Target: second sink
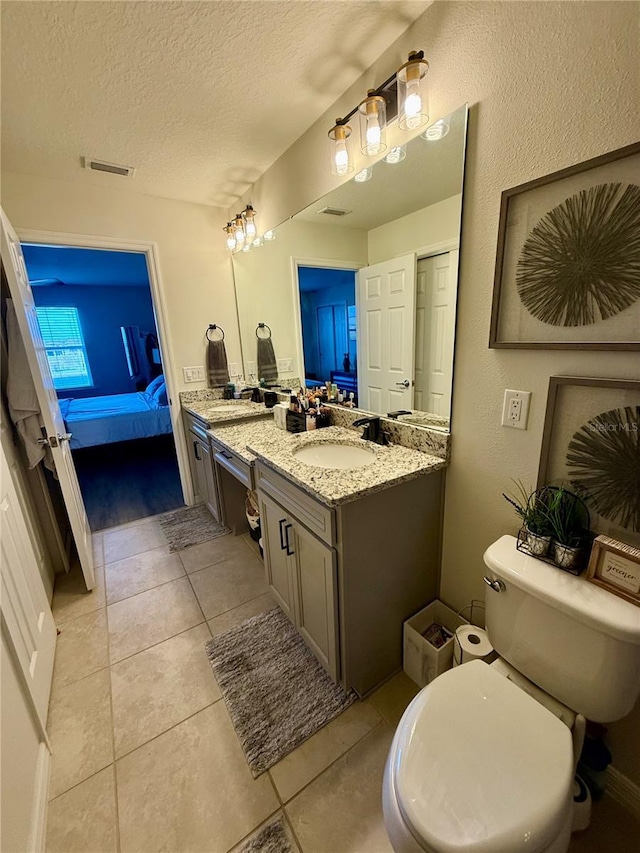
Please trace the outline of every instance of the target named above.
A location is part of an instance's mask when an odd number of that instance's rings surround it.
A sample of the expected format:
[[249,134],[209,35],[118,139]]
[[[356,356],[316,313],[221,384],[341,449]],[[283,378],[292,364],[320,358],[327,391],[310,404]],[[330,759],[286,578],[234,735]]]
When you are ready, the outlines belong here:
[[375,461],[375,453],[365,447],[358,445],[335,443],[312,442],[292,452],[297,461],[313,466],[331,469],[350,469],[363,467]]

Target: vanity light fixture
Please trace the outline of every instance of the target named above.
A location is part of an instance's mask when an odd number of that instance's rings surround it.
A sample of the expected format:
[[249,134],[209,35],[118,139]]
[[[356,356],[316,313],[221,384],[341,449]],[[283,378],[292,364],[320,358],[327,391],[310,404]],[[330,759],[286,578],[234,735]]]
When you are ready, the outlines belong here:
[[235,249],[236,243],[235,235],[234,230],[234,225],[232,222],[228,222],[226,226],[222,229],[226,232],[226,246],[229,251]]
[[369,181],[372,177],[373,173],[372,168],[367,167],[356,173],[353,179],[355,182],[362,183]]
[[427,123],[429,117],[426,111],[426,88],[424,81],[429,65],[424,56],[423,52],[411,52],[408,61],[399,68],[397,73],[398,89],[398,126],[404,130],[414,130]]
[[[424,81],[429,65],[422,51],[414,51],[409,54],[407,62],[377,88],[368,90],[367,97],[342,118],[337,118],[334,126],[328,133],[330,144],[331,170],[334,175],[343,176],[354,170],[350,147],[352,130],[348,123],[356,112],[360,112],[361,150],[366,156],[374,156],[386,150],[386,125],[397,117],[399,129],[410,131],[421,127],[427,123],[429,118],[426,112],[426,87]],[[401,162],[398,158],[386,162]]]
[[370,89],[365,99],[359,104],[358,108],[360,115],[361,147],[362,152],[368,156],[374,156],[386,150],[386,101],[381,95],[376,94],[376,90]]
[[263,244],[263,238],[259,236],[256,236],[254,240],[253,240],[251,244],[252,248],[258,248],[262,246]]
[[445,137],[449,133],[450,127],[448,122],[444,119],[440,119],[429,126],[421,136],[428,141],[437,141]]
[[350,150],[351,144],[350,140],[352,132],[351,128],[342,118],[337,118],[334,127],[327,133],[330,141],[330,150],[332,173],[338,176],[343,176],[354,170]]
[[245,242],[245,238],[244,223],[241,213],[237,213],[233,223],[234,227],[234,231],[235,243],[236,248],[241,248]]
[[386,163],[391,164],[396,164],[402,161],[406,158],[406,146],[396,146],[390,149],[387,155],[383,158]]
[[257,232],[255,222],[255,211],[252,206],[253,205],[248,204],[243,211],[242,214],[244,225],[244,231],[246,238],[251,239],[256,238]]
[[269,242],[275,240],[275,231],[271,230],[267,230],[263,235],[263,240]]

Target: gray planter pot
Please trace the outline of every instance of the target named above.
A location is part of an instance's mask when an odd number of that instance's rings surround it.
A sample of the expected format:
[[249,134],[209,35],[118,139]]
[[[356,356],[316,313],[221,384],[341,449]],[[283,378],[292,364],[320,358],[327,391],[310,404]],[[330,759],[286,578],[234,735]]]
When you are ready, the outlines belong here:
[[581,547],[575,547],[564,545],[558,542],[554,542],[553,549],[553,558],[556,565],[563,569],[571,571],[578,571],[582,556],[582,551]]
[[532,532],[527,529],[525,534],[527,546],[531,554],[535,556],[546,556],[549,550],[551,542],[551,536],[542,536]]

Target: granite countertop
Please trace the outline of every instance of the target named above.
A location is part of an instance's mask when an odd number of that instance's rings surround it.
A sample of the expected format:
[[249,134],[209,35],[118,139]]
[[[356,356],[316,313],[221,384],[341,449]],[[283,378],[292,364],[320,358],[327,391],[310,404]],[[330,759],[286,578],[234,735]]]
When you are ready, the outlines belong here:
[[[215,424],[262,417],[272,417],[272,412],[260,403],[254,403],[249,400],[242,399],[238,400],[211,399],[207,400],[183,403],[183,408],[188,412],[204,421],[210,426]],[[224,408],[229,408],[229,413],[224,412]]]
[[273,421],[258,419],[253,419],[231,425],[216,425],[207,432],[215,441],[236,454],[249,464],[255,462],[256,456],[247,449],[247,445],[251,442],[265,438],[269,441],[281,440],[290,434],[274,426]]
[[[292,434],[270,425],[268,430],[262,423],[255,423],[247,434],[247,450],[323,503],[333,506],[352,501],[364,495],[379,491],[407,480],[446,467],[446,460],[399,445],[381,446],[370,442],[364,443],[355,431],[339,427],[330,427],[306,433]],[[296,459],[292,452],[310,442],[339,443],[367,447],[377,458],[370,464],[362,467],[349,469],[330,469],[310,465]]]

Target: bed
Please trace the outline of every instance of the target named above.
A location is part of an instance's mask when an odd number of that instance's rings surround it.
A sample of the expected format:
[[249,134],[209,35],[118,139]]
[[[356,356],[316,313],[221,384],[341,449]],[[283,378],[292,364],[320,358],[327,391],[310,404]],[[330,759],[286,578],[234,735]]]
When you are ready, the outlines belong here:
[[159,400],[157,395],[146,391],[125,394],[85,398],[58,400],[67,429],[72,435],[70,445],[72,449],[80,449],[100,445],[172,433],[170,407]]

